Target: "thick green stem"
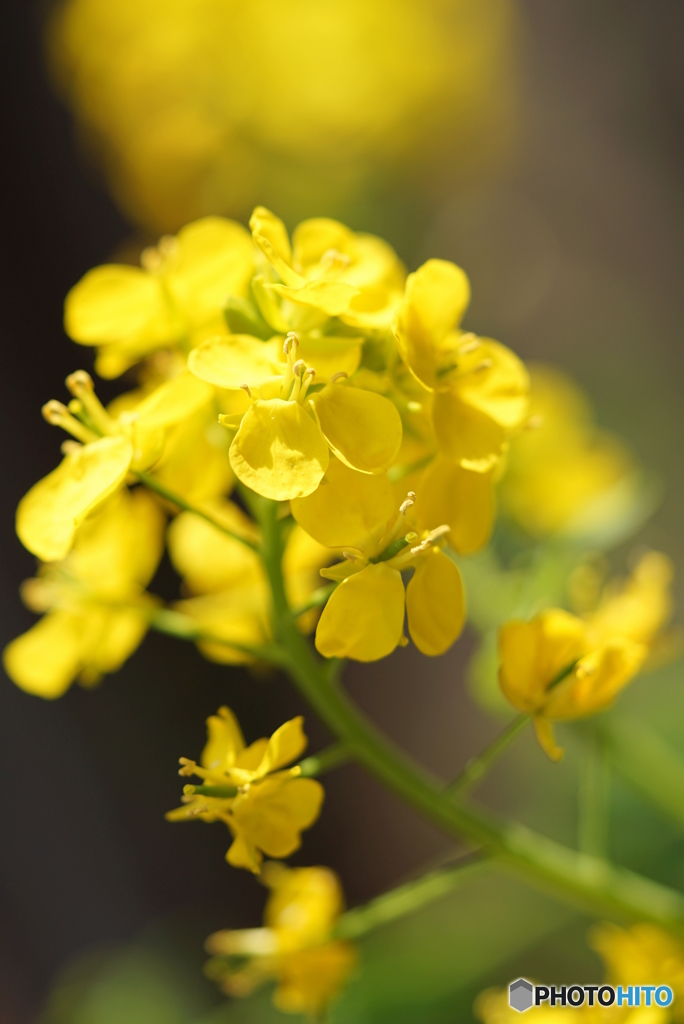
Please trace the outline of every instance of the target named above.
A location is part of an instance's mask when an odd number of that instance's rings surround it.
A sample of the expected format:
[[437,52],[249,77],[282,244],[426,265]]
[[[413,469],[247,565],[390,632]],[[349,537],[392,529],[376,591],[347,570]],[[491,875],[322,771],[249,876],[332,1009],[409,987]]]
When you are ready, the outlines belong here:
[[491,766],[508,747],[513,740],[529,721],[529,716],[525,714],[519,714],[483,753],[469,761],[464,770],[451,784],[446,791],[453,796],[461,796],[486,774]]
[[609,829],[610,779],[610,770],[607,750],[598,733],[593,731],[581,752],[578,817],[578,847],[584,853],[603,858],[608,857]]
[[490,862],[483,860],[476,861],[468,860],[467,864],[459,864],[429,872],[418,879],[405,884],[383,894],[364,905],[346,912],[336,924],[332,937],[344,939],[357,939],[375,929],[408,915],[451,892],[490,866]]
[[153,476],[147,473],[139,471],[135,474],[142,484],[149,489],[184,511],[189,512],[203,519],[225,535],[256,551],[258,546],[246,538],[228,528],[212,515],[193,505],[180,496],[170,490]]
[[547,887],[591,911],[653,921],[684,934],[684,897],[675,891],[599,859],[571,850],[516,823],[504,823],[485,813],[455,802],[425,770],[410,761],[365,718],[334,680],[297,629],[286,599],[281,567],[282,547],[275,503],[263,502],[260,515],[263,534],[262,556],[272,588],[275,639],[288,651],[287,670],[296,686],[329,728],[350,748],[354,757],[401,799],[450,836],[464,838],[495,856],[500,862],[530,879],[534,884]]

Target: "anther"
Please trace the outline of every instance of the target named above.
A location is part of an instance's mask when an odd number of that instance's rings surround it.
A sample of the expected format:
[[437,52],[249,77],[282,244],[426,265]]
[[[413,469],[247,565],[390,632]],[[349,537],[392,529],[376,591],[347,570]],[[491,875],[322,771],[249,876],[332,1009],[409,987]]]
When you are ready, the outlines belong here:
[[240,388],[245,391],[251,399],[252,395],[251,389],[249,385],[245,383],[241,383],[243,384],[240,384]]
[[475,372],[482,371],[491,368],[493,365],[493,360],[488,358],[479,362],[475,368]]
[[358,557],[356,554],[348,550],[343,549],[342,554],[344,558],[350,561],[356,561]]
[[94,383],[87,371],[81,370],[77,370],[69,375],[65,381],[66,386],[73,396],[77,398],[81,398],[84,392],[94,393]]
[[72,439],[68,439],[63,441],[60,447],[61,452],[66,456],[74,454],[80,450],[83,446],[82,443]]
[[283,353],[287,356],[290,352],[294,352],[299,345],[299,340],[298,335],[294,332],[289,332],[286,337],[283,346]]
[[347,379],[349,375],[346,371],[339,371],[331,376],[330,381],[331,384],[343,379]]
[[416,499],[416,495],[414,491],[409,491],[406,499],[400,506],[400,511],[399,509],[401,515],[406,515],[407,511],[412,507]]
[[61,425],[65,418],[71,418],[69,411],[64,404],[56,400],[50,400],[42,406],[41,412],[45,420],[52,425],[58,426]]
[[303,373],[306,368],[306,362],[302,359],[298,359],[293,365],[292,369],[295,376],[299,376],[303,374]]
[[543,426],[545,419],[543,415],[539,414],[535,414],[530,417],[525,425],[525,429],[532,430],[536,430]]
[[468,334],[457,350],[458,354],[467,354],[477,350],[481,344],[480,340],[475,336],[471,334]]

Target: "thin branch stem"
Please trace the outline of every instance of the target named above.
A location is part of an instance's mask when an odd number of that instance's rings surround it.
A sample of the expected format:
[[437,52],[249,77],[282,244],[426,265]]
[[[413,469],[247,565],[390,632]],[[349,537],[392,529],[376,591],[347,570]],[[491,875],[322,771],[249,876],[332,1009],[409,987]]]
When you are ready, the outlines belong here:
[[428,872],[420,878],[407,883],[377,897],[366,904],[346,912],[336,924],[332,937],[343,939],[357,939],[381,926],[388,924],[416,911],[453,891],[492,865],[490,861],[467,858],[466,862]]
[[451,837],[465,838],[496,857],[499,862],[529,879],[534,885],[551,888],[568,900],[597,912],[653,921],[684,935],[684,895],[596,857],[576,852],[518,824],[501,821],[486,813],[455,802],[425,770],[413,763],[371,724],[331,677],[297,628],[286,601],[281,565],[283,553],[275,503],[262,501],[258,510],[263,532],[263,560],[271,585],[276,642],[287,650],[287,671],[297,687],[329,729],[350,746],[355,758],[400,798]]
[[337,767],[349,762],[352,758],[351,748],[343,742],[336,742],[317,754],[309,756],[300,762],[301,775],[305,777],[319,776]]
[[481,754],[470,760],[463,771],[448,787],[447,791],[450,795],[460,797],[487,773],[492,765],[504,752],[515,738],[530,721],[529,715],[521,714],[514,718],[498,737]]
[[228,528],[212,515],[193,505],[169,489],[153,476],[145,472],[137,471],[136,475],[141,483],[150,490],[164,498],[182,510],[193,514],[203,519],[225,535],[257,552],[259,547],[253,542]]
[[172,609],[162,608],[143,609],[147,615],[149,626],[156,631],[195,643],[201,642],[219,644],[242,652],[262,661],[266,661],[284,668],[288,661],[286,652],[276,644],[248,645],[203,631],[191,617]]
[[320,607],[325,604],[332,593],[338,585],[337,583],[333,583],[321,587],[313,592],[305,603],[292,611],[292,615],[296,619],[305,613],[312,609]]

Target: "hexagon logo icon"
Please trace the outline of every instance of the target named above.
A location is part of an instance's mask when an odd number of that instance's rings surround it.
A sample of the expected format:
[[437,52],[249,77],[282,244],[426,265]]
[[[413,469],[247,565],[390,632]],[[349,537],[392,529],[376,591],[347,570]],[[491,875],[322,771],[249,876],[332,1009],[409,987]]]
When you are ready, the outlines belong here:
[[531,1008],[534,1000],[533,994],[534,992],[533,985],[525,979],[521,978],[513,982],[509,986],[509,1003],[510,1007],[521,1013]]

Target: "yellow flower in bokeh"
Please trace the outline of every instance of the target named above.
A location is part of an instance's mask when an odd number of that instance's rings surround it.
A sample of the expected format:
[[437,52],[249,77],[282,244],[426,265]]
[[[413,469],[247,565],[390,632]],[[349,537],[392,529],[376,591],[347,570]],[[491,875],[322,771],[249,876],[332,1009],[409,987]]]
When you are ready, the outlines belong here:
[[572,534],[614,522],[633,499],[637,477],[636,468],[630,454],[620,440],[596,428],[588,401],[571,379],[559,371],[543,366],[531,366],[530,429],[522,431],[512,440],[504,476],[499,489],[503,509],[535,537],[561,532]]
[[[306,496],[316,489],[326,470],[331,450],[348,465],[362,473],[381,473],[391,465],[401,443],[401,419],[394,405],[381,395],[347,385],[345,371],[333,375],[327,385],[310,395],[309,390],[317,375],[317,370],[298,358],[299,338],[293,333],[265,344],[249,336],[237,335],[207,341],[191,354],[188,367],[199,378],[222,388],[247,391],[251,404],[244,414],[221,416],[221,422],[232,429],[240,421],[230,449],[231,467],[240,481],[262,496],[276,500],[286,500]],[[278,348],[286,353],[286,365],[278,363]]]
[[347,942],[330,940],[330,934],[345,905],[338,877],[328,869],[320,867],[289,869],[277,863],[267,863],[262,870],[262,880],[271,889],[264,916],[264,927],[237,931],[221,931],[210,936],[206,944],[207,951],[214,957],[207,966],[207,975],[220,983],[226,994],[245,997],[266,981],[274,979],[278,982],[273,999],[275,1005],[283,1012],[305,1014],[318,1018],[345,984],[357,961],[356,949]]
[[617,694],[639,671],[671,615],[670,586],[672,571],[669,560],[654,551],[643,556],[627,583],[608,589],[594,612],[581,618],[560,609],[547,609],[528,622],[514,620],[504,624],[499,632],[500,683],[505,696],[520,711],[533,715],[538,740],[548,755],[557,761],[563,754],[554,741],[553,720],[570,720],[593,714],[609,706]]
[[85,685],[92,685],[105,673],[116,671],[138,646],[147,631],[147,613],[152,603],[144,588],[154,574],[163,550],[164,517],[154,499],[140,488],[132,492],[122,491],[79,528],[72,550],[63,561],[41,567],[37,578],[25,582],[22,593],[26,604],[34,610],[47,613],[38,623],[6,647],[3,660],[7,673],[22,690],[47,698],[60,697],[76,677]]
[[[406,610],[410,635],[424,655],[441,655],[459,636],[464,622],[465,602],[460,574],[454,562],[441,550],[441,542],[449,532],[448,524],[413,530],[406,514],[412,513],[415,495],[411,494],[398,511],[392,486],[386,475],[369,476],[353,472],[336,459],[331,459],[325,478],[314,495],[291,502],[292,513],[297,522],[322,545],[343,550],[344,560],[321,573],[338,584],[325,606],[316,631],[316,648],[326,657],[346,657],[369,662],[389,655],[403,640],[404,615]],[[475,504],[452,513],[464,519],[478,516],[481,507]],[[401,572],[410,568],[416,571],[405,588]]]
[[48,39],[52,66],[59,87],[107,175],[113,195],[130,218],[157,233],[176,230],[181,224],[210,212],[247,216],[258,201],[285,209],[287,218],[296,222],[306,211],[354,209],[359,200],[408,180],[434,192],[436,181],[467,177],[506,148],[514,124],[517,12],[512,0],[454,0],[446,6],[435,0],[417,5],[410,0],[340,0],[327,6],[307,0],[251,0],[197,0],[191,6],[182,0],[66,0],[52,20]]
[[60,561],[68,554],[79,525],[111,495],[122,487],[130,470],[145,470],[163,455],[168,430],[214,400],[213,389],[186,372],[160,386],[149,394],[138,396],[132,408],[123,403],[118,414],[112,417],[95,396],[92,380],[85,371],[76,371],[66,382],[74,397],[68,408],[55,400],[42,407],[45,419],[72,434],[77,442],[69,442],[64,460],[53,472],[33,486],[19,503],[16,518],[17,533],[24,546],[44,562]]
[[206,822],[223,821],[233,834],[233,842],[225,857],[230,864],[258,873],[264,854],[278,858],[289,856],[301,845],[301,831],[310,827],[319,816],[324,794],[322,786],[314,779],[300,778],[300,768],[284,768],[300,756],[308,743],[302,729],[303,718],[299,717],[284,724],[268,739],[259,739],[247,747],[235,715],[226,707],[221,707],[217,714],[207,719],[208,741],[202,753],[200,765],[185,758],[181,759],[181,776],[199,776],[202,781],[200,786],[187,785],[184,789],[183,806],[166,814],[169,821],[183,821],[198,818]]
[[522,426],[527,416],[529,383],[526,369],[514,353],[499,343],[463,332],[459,326],[470,299],[470,285],[465,273],[457,266],[446,261],[431,259],[407,278],[405,295],[396,316],[394,331],[402,358],[416,379],[431,396],[431,420],[438,446],[444,456],[466,468],[478,471],[489,471],[505,452],[510,435]]
[[641,923],[623,929],[614,924],[604,923],[594,927],[589,934],[589,943],[600,955],[604,962],[608,982],[612,984],[632,985],[665,984],[672,988],[674,996],[671,1006],[666,1009],[658,1008],[660,1019],[679,1021],[684,1020],[684,945],[681,940],[653,924]]
[[97,347],[96,369],[101,377],[114,378],[155,350],[179,347],[187,350],[209,335],[227,331],[223,316],[224,307],[229,296],[245,296],[254,268],[254,249],[248,233],[240,224],[218,217],[208,217],[182,227],[177,236],[163,238],[157,247],[144,250],[141,259],[142,267],[108,264],[91,269],[68,293],[65,303],[65,331],[72,339],[80,344]]

